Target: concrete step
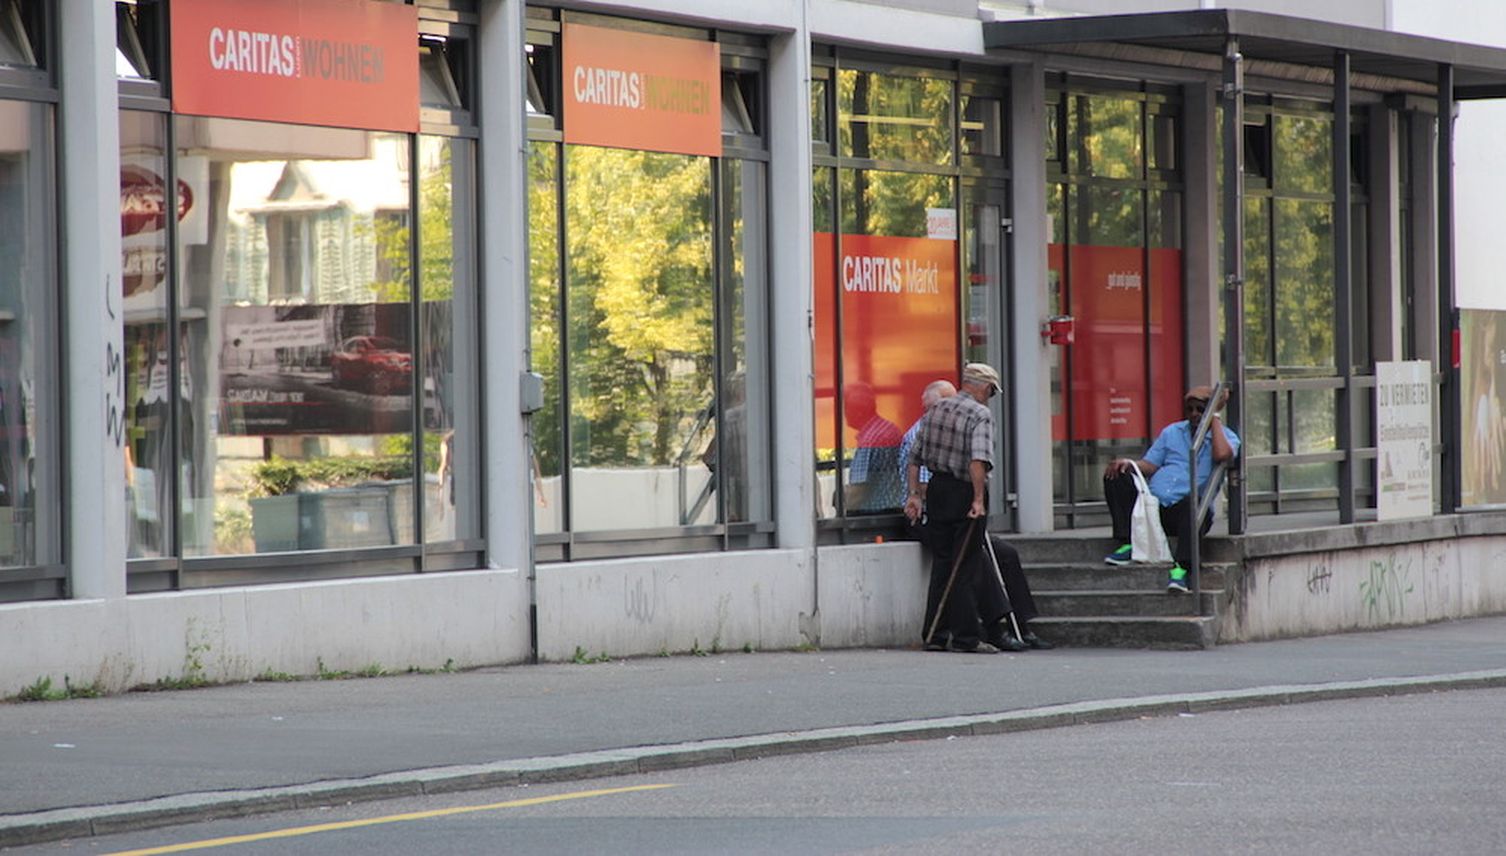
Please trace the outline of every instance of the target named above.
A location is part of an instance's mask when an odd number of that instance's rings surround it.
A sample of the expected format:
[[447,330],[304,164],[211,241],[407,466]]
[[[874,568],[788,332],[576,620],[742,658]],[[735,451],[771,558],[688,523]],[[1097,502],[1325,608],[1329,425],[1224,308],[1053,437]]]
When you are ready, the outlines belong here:
[[[1018,550],[1024,562],[1034,564],[1069,564],[1099,562],[1109,553],[1119,546],[1119,542],[1107,537],[1078,535],[1066,532],[1048,536],[1004,535],[1008,542]],[[1226,537],[1210,535],[1202,540],[1203,558],[1208,561],[1235,561],[1238,557],[1238,544]]]
[[1201,616],[1064,617],[1043,615],[1031,621],[1031,629],[1044,639],[1063,646],[1088,647],[1179,649],[1204,649],[1213,647],[1216,641],[1216,618]]
[[[1101,560],[1095,563],[1051,564],[1025,564],[1024,570],[1032,591],[1091,591],[1164,592],[1170,564],[1134,564],[1119,566],[1104,565]],[[1204,591],[1222,589],[1224,585],[1224,570],[1230,566],[1208,563],[1201,572],[1200,586]]]
[[1189,595],[1167,593],[1164,589],[1152,592],[1098,591],[1033,591],[1034,600],[1041,615],[1056,617],[1116,617],[1215,616],[1217,609],[1217,600],[1221,592],[1203,589],[1201,599],[1201,610],[1197,600]]

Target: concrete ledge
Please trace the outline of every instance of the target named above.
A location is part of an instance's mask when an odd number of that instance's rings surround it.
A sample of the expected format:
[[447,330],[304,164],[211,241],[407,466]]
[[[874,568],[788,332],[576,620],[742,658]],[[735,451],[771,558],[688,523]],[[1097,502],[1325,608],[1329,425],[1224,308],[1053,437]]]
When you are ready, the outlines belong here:
[[1288,704],[1445,691],[1506,687],[1506,669],[1449,674],[1112,699],[1049,706],[1024,710],[728,738],[514,760],[492,764],[452,766],[384,774],[363,779],[329,781],[256,790],[184,794],[144,801],[0,816],[0,847],[10,847],[343,802],[370,801],[420,793],[447,793],[523,783],[557,782],[664,771],[768,756],[823,751],[901,741],[1004,734],[1012,732]]
[[358,671],[377,664],[392,672],[416,668],[468,667],[526,661],[529,655],[526,579],[517,571],[496,569],[192,590],[109,599],[0,604],[0,696],[14,695],[44,677],[59,689],[65,681],[113,693],[162,680],[192,680],[214,683],[247,681],[269,672],[309,677],[322,671]]
[[1233,552],[1235,560],[1259,559],[1298,554],[1355,549],[1484,536],[1506,535],[1506,512],[1487,512],[1481,511],[1396,521],[1363,523],[1219,537],[1211,539],[1219,553]]

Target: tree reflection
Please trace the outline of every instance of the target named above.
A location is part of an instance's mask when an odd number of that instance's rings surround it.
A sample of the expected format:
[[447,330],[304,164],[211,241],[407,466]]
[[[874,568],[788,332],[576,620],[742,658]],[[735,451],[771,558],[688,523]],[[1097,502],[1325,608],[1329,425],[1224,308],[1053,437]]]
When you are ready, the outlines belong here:
[[572,458],[575,465],[667,465],[678,456],[699,411],[708,406],[713,394],[713,301],[710,161],[706,158],[590,147],[569,147],[566,151],[566,205]]

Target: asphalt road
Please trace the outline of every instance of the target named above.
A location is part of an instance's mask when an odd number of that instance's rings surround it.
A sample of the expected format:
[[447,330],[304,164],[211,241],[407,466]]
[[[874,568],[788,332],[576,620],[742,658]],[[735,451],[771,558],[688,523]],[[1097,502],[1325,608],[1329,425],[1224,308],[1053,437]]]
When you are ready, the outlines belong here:
[[176,852],[313,854],[510,853],[714,854],[1143,853],[1254,853],[1389,854],[1506,852],[1506,689],[1489,689],[1214,712],[993,736],[889,744],[626,777],[332,807],[22,848],[13,853],[108,853],[173,845]]

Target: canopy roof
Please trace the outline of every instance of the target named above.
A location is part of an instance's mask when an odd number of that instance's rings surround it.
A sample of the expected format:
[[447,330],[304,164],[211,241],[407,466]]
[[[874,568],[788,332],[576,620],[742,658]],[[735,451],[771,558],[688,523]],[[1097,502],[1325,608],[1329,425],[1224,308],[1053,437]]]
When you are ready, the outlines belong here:
[[1440,65],[1453,66],[1455,100],[1506,97],[1506,49],[1261,12],[1223,9],[1078,17],[1017,19],[984,23],[985,48],[1040,51],[1117,58],[1215,70],[1230,37],[1238,38],[1239,50],[1246,61],[1280,66],[1332,70],[1336,50],[1348,52],[1355,84],[1364,88],[1421,94],[1436,90]]

